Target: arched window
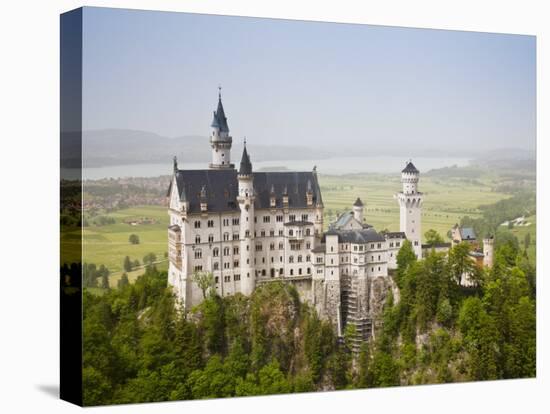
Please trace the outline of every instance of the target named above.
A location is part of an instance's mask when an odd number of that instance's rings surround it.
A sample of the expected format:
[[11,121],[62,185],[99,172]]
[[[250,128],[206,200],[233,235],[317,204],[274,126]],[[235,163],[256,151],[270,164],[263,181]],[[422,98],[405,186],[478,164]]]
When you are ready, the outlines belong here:
[[200,228],[201,226],[201,222],[199,221],[195,221],[194,224],[194,228]]
[[208,237],[209,244],[210,242],[211,244],[214,240],[214,238],[213,234],[210,234]]
[[266,270],[264,269],[263,268],[261,272],[262,276],[266,276]]
[[201,242],[201,240],[200,235],[196,235],[195,240],[195,244],[200,244]]
[[297,262],[301,263],[302,261],[302,255],[298,255],[297,260]]
[[289,231],[289,236],[293,236],[293,231],[291,228]]
[[308,267],[307,270],[307,274],[311,274],[311,268]]
[[224,256],[228,256],[230,253],[230,249],[229,247],[225,247],[224,250]]
[[311,259],[310,255],[306,255],[306,262],[310,262],[311,260]]
[[219,255],[219,250],[217,247],[213,249],[213,257],[218,257]]
[[217,262],[216,261],[213,265],[213,270],[219,270],[219,263]]
[[306,236],[310,236],[311,232],[312,231],[308,228],[307,230],[306,228]]
[[294,272],[293,269],[290,269],[290,276],[293,276]]
[[200,249],[196,249],[194,255],[195,259],[199,259],[202,258],[202,250]]
[[294,261],[294,257],[293,256],[289,256],[289,263],[293,263]]

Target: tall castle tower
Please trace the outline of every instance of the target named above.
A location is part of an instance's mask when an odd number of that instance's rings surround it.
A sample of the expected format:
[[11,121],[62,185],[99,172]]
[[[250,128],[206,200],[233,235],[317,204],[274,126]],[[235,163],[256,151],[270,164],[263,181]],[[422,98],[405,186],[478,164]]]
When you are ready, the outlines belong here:
[[421,237],[422,237],[421,228],[421,210],[423,199],[423,193],[418,192],[419,172],[410,160],[402,171],[401,179],[402,185],[402,191],[394,195],[400,205],[400,231],[405,233],[408,240],[410,240],[417,257],[419,260],[422,256]]
[[253,291],[255,287],[255,280],[256,276],[254,262],[254,204],[255,198],[254,193],[252,167],[247,151],[245,142],[240,167],[238,174],[238,195],[237,199],[240,210],[240,250],[241,292],[246,295],[250,295]]
[[210,137],[210,142],[212,150],[212,161],[209,165],[209,169],[229,169],[234,168],[234,164],[231,164],[231,154],[232,138],[229,134],[229,130],[221,98],[221,87],[219,87],[219,97],[217,109],[213,114],[213,120],[211,125],[212,129],[212,133]]
[[491,237],[486,237],[483,241],[483,252],[484,256],[483,260],[483,264],[485,267],[492,268],[494,259],[494,239],[491,235]]

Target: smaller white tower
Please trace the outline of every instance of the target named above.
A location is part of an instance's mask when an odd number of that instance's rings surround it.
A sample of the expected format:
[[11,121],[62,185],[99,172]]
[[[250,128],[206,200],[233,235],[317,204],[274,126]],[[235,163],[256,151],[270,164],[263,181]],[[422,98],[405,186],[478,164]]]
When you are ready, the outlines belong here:
[[402,171],[401,177],[402,187],[402,191],[395,194],[394,198],[396,198],[400,206],[400,231],[405,233],[406,237],[413,244],[413,248],[418,259],[422,258],[421,236],[422,238],[421,227],[421,210],[423,199],[423,194],[418,191],[419,172],[410,160]]
[[357,198],[353,205],[353,210],[354,218],[362,224],[363,224],[364,214],[364,205],[360,198]]
[[492,268],[493,264],[494,256],[494,239],[492,236],[483,239],[483,252],[484,256],[483,260],[483,264],[485,267]]
[[234,164],[231,164],[231,154],[232,138],[229,134],[229,130],[221,98],[221,87],[219,87],[219,97],[217,110],[213,113],[213,120],[211,125],[212,129],[212,133],[210,137],[210,142],[212,149],[212,161],[209,165],[209,169],[227,169],[234,168]]
[[246,149],[246,140],[238,174],[238,195],[237,200],[241,211],[240,218],[240,264],[241,292],[245,295],[249,295],[254,291],[256,278],[254,262],[254,203],[255,199],[253,182],[252,165]]

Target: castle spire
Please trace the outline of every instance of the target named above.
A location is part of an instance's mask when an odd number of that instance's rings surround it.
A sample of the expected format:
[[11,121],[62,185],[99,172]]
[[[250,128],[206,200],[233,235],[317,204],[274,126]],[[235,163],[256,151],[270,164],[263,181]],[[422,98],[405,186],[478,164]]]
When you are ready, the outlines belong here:
[[240,164],[239,175],[248,175],[252,174],[252,166],[246,147],[246,138],[244,141],[244,145],[243,152]]

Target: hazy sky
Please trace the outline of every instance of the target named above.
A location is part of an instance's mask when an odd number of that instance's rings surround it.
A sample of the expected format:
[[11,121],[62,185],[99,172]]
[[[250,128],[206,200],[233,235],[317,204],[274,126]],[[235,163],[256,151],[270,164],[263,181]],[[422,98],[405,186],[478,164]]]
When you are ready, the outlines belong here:
[[222,85],[222,96],[232,136],[237,141],[246,135],[248,142],[312,145],[335,145],[389,148],[417,143],[421,147],[456,147],[457,142],[483,150],[508,147],[535,148],[535,36],[525,36],[293,21],[93,8],[86,8],[84,14],[84,129],[125,128],[149,131],[168,136],[207,135],[217,100],[218,84]]

